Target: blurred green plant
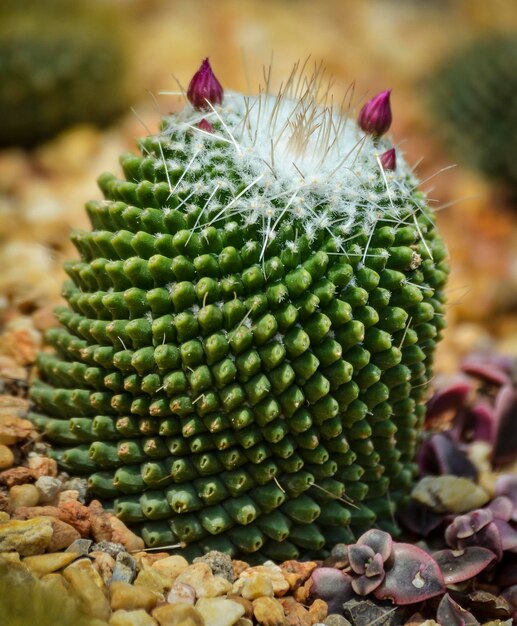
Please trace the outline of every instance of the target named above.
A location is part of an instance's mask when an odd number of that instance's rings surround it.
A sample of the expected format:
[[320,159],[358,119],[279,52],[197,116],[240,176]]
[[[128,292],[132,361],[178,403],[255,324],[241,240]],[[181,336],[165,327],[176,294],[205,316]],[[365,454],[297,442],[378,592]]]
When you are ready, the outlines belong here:
[[517,143],[517,34],[494,35],[471,42],[446,59],[436,71],[426,86],[426,93],[431,112],[437,122],[435,127],[458,159],[481,172],[488,178],[503,184],[513,196],[517,196],[517,161],[515,154]]
[[61,0],[47,0],[42,3],[35,0],[3,0],[0,6],[0,73],[2,84],[0,91],[0,145],[15,145],[32,146],[55,135],[68,126],[82,122],[104,125],[128,108],[129,91],[126,79],[128,60],[124,23],[120,12],[113,4],[79,0],[72,2]]

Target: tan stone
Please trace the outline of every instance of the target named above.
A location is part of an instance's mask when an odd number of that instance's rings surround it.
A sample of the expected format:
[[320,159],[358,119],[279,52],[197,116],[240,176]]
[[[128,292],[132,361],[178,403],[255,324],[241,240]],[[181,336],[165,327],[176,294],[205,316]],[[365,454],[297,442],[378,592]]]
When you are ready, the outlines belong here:
[[72,489],[67,489],[60,492],[57,496],[57,506],[59,507],[64,504],[71,501],[79,501],[80,494],[78,490]]
[[174,555],[161,559],[155,560],[151,566],[154,570],[158,571],[169,584],[170,587],[179,575],[189,566],[188,561],[183,557],[179,555]]
[[246,618],[253,619],[253,605],[251,601],[246,599],[239,595],[227,594],[227,598],[239,603],[243,606],[245,611],[243,616]]
[[282,605],[274,598],[262,597],[253,601],[254,616],[260,626],[286,626],[286,621]]
[[164,552],[156,553],[137,552],[132,555],[135,559],[137,563],[137,569],[142,570],[151,568],[156,561],[161,560],[170,556],[168,553]]
[[312,626],[314,623],[308,610],[292,598],[290,598],[291,602],[286,605],[280,600],[283,606],[286,620],[288,626]]
[[0,444],[7,445],[13,445],[28,438],[34,430],[34,427],[30,421],[16,416],[0,416]]
[[309,613],[311,617],[313,624],[320,623],[327,617],[328,613],[328,605],[324,600],[320,599],[316,599],[309,608]]
[[163,594],[169,587],[168,581],[159,571],[149,568],[149,569],[140,571],[137,576],[134,582],[134,586],[141,586],[158,593]]
[[60,552],[56,553],[49,553],[32,556],[28,556],[23,559],[23,564],[30,569],[33,574],[39,577],[60,570],[68,565],[77,558],[77,555],[73,553]]
[[0,523],[6,522],[10,519],[10,515],[6,512],[2,511],[0,511]]
[[48,587],[51,588],[55,596],[58,596],[64,594],[68,594],[69,585],[62,575],[58,573],[50,573],[41,577],[41,582]]
[[113,532],[109,514],[105,512],[101,504],[98,500],[93,500],[88,507],[88,515],[91,525],[91,536],[95,542],[106,541],[112,541]]
[[[89,615],[98,619],[107,621],[111,615],[110,605],[104,593],[103,588],[99,587],[92,575],[86,568],[81,568],[75,565],[86,559],[81,559],[70,565],[63,571],[63,575],[70,585],[71,590],[75,592],[79,600],[82,610]],[[92,571],[100,578],[99,574],[92,567]]]
[[275,596],[279,597],[284,595],[290,590],[289,582],[286,580],[280,567],[273,564],[263,565],[250,567],[240,573],[239,577],[234,584],[232,591],[233,593],[240,594],[245,581],[257,574],[260,574],[269,579],[272,585]]
[[29,468],[32,469],[37,477],[44,476],[49,476],[56,477],[58,473],[57,462],[53,459],[35,454],[29,454],[28,463]]
[[21,485],[32,481],[36,478],[34,471],[29,468],[21,466],[16,466],[0,472],[0,483],[10,488],[14,485]]
[[294,560],[289,560],[282,563],[280,567],[285,577],[289,582],[291,590],[298,588],[302,584],[309,578],[314,570],[317,566],[317,563],[313,561],[302,562]]
[[36,517],[29,520],[12,520],[0,524],[0,552],[18,551],[22,556],[34,555],[44,553],[51,541],[53,531],[51,522],[48,518],[42,517]]
[[128,611],[120,609],[113,613],[109,622],[110,626],[156,626],[157,622],[144,610],[138,610]]
[[489,495],[471,480],[466,478],[449,475],[441,476],[427,476],[420,480],[414,488],[411,494],[412,498],[436,512],[441,513],[451,512],[456,513],[463,513],[484,506],[489,500]]
[[178,603],[185,603],[194,605],[196,600],[196,594],[194,588],[184,583],[180,583],[174,582],[169,590],[166,598],[167,602],[171,604]]
[[134,610],[143,609],[150,612],[156,605],[161,596],[157,593],[151,590],[141,586],[134,586],[128,583],[120,581],[115,581],[111,584],[110,591],[111,600],[110,602],[112,610],[124,609],[127,610]]
[[32,507],[37,505],[39,500],[39,494],[38,490],[34,484],[25,484],[21,485],[14,485],[9,491],[9,497],[11,510],[16,511],[17,508],[22,507]]
[[0,470],[8,469],[12,467],[14,463],[14,455],[9,447],[3,444],[0,444]]
[[188,624],[188,626],[205,626],[204,621],[199,612],[192,606],[188,604],[169,604],[153,609],[152,614],[160,626],[184,626],[184,624]]
[[109,554],[105,552],[99,551],[93,551],[88,554],[89,558],[94,558],[94,565],[101,576],[105,584],[109,584],[111,580],[113,572],[115,565],[115,559]]
[[185,583],[193,587],[198,598],[207,597],[214,597],[226,594],[233,588],[230,582],[220,576],[214,576],[210,567],[207,563],[199,562],[188,566],[177,578],[176,582]]
[[109,522],[112,530],[112,536],[111,541],[122,544],[128,552],[135,552],[146,548],[143,539],[128,529],[126,525],[112,514],[108,514],[109,518]]
[[204,621],[205,626],[233,626],[237,622],[239,618],[243,617],[245,610],[241,604],[225,598],[219,597],[213,598],[200,598],[197,602],[195,607],[199,612]]
[[98,570],[88,557],[78,559],[73,562],[62,572],[66,579],[68,575],[73,576],[73,571],[78,571],[89,577],[89,578],[101,591],[106,591],[106,586]]
[[74,528],[68,524],[56,518],[50,518],[52,521],[53,533],[51,541],[48,547],[48,552],[54,552],[65,549],[69,546],[76,540],[80,538],[79,532]]
[[16,552],[0,552],[0,561],[3,560],[12,563],[21,563],[20,554]]
[[253,626],[253,621],[250,619],[246,617],[242,617],[236,622],[235,626]]
[[256,573],[245,580],[241,589],[241,593],[242,597],[251,600],[264,596],[269,597],[273,597],[274,593],[272,584],[269,578],[263,574],[259,573]]
[[[91,512],[91,507],[87,507],[75,500],[71,500],[60,504],[58,508],[58,518],[75,528],[79,532],[81,536],[87,538],[89,536],[92,525]],[[95,541],[103,540],[94,537]],[[109,535],[110,539],[111,539],[111,532]]]

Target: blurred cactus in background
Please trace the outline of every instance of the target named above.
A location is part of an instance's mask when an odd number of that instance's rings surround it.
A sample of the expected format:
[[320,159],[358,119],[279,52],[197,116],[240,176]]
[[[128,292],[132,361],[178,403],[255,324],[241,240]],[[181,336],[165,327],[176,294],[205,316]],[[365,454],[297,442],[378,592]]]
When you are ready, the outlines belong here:
[[0,145],[13,145],[30,146],[51,137],[72,124],[83,122],[104,125],[129,108],[128,87],[126,80],[127,58],[121,15],[108,3],[80,0],[70,2],[63,0],[3,0],[0,6],[0,73],[2,84],[0,91]]
[[517,198],[517,160],[515,156],[517,143],[517,33],[496,35],[473,41],[447,58],[427,83],[426,90],[432,115],[438,122],[433,125],[434,132],[439,128],[445,143],[454,153],[459,161],[475,168],[489,178],[502,184],[513,197]]
[[284,560],[304,554],[323,555],[337,542],[347,542],[374,524],[396,534],[393,518],[397,504],[407,496],[415,471],[414,460],[423,418],[435,347],[443,327],[444,289],[448,270],[445,248],[435,228],[433,216],[411,170],[383,136],[392,121],[388,90],[363,106],[358,124],[317,97],[323,80],[318,70],[309,78],[294,70],[279,94],[250,97],[224,92],[206,60],[189,85],[186,108],[164,119],[159,132],[140,141],[140,155],[126,154],[121,158],[125,179],[104,173],[98,181],[106,199],[87,204],[93,231],[74,231],[72,238],[82,257],[65,265],[70,278],[62,292],[70,305],[57,311],[62,327],[50,330],[47,338],[54,350],[39,356],[41,379],[32,385],[33,420],[53,444],[52,454],[69,473],[88,475],[90,494],[103,500],[124,521],[138,526],[148,546],[181,543],[192,556],[212,549]]

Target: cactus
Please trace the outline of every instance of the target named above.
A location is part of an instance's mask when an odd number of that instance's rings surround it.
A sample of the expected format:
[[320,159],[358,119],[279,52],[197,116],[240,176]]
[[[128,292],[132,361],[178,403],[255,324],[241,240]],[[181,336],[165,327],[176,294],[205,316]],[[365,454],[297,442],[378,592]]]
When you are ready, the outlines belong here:
[[517,36],[513,34],[499,34],[471,42],[444,61],[431,79],[426,82],[426,90],[431,113],[435,119],[434,128],[440,128],[444,142],[462,162],[478,170],[488,178],[501,183],[515,197],[517,193],[517,164],[515,160],[515,146],[517,142],[517,120],[515,104],[517,100],[517,75],[515,71],[517,60]]
[[447,274],[446,252],[418,183],[401,156],[386,172],[379,157],[391,148],[385,137],[386,115],[369,106],[368,133],[316,97],[321,76],[299,80],[295,72],[278,95],[243,96],[222,91],[206,61],[187,90],[192,104],[163,120],[159,133],[140,139],[140,155],[126,154],[121,159],[125,180],[105,173],[98,180],[106,199],[86,204],[93,231],[75,230],[71,236],[82,258],[65,264],[70,279],[62,290],[69,304],[56,312],[63,327],[48,331],[47,340],[55,351],[39,355],[40,380],[32,384],[33,420],[53,444],[52,454],[67,472],[88,475],[90,493],[110,506],[121,519],[139,529],[148,546],[188,544],[187,555],[216,548],[234,554],[252,553],[281,560],[304,554],[325,554],[336,542],[348,542],[372,525],[395,532],[394,509],[407,495],[415,470],[414,459],[425,408],[422,402],[431,373],[434,349],[443,325],[443,289]]
[[51,137],[74,123],[87,122],[103,125],[108,123],[127,108],[129,95],[125,77],[127,63],[123,33],[119,19],[107,6],[101,7],[100,3],[80,1],[72,3],[61,0],[47,0],[43,3],[33,0],[5,0],[0,8],[0,72],[3,87],[0,91],[0,145],[18,145],[31,146]]

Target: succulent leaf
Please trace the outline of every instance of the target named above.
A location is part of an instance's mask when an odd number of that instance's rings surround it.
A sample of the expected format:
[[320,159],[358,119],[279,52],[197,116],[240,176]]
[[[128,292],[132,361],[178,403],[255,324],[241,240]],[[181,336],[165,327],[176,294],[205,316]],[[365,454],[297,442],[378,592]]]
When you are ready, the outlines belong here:
[[478,546],[471,546],[461,550],[454,551],[447,549],[441,550],[433,553],[433,558],[438,564],[444,577],[444,581],[447,586],[468,580],[473,578],[491,564],[496,558],[495,554],[489,549]]

